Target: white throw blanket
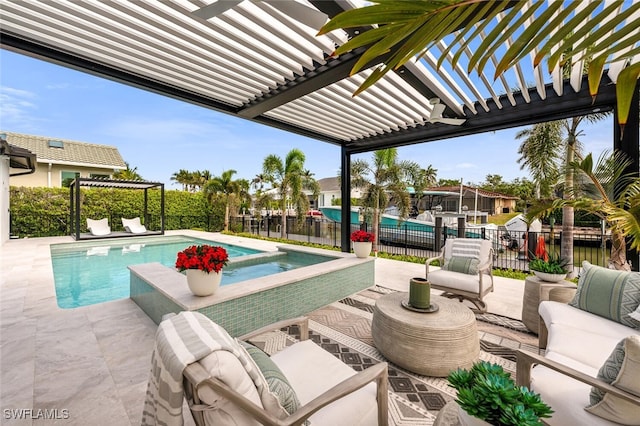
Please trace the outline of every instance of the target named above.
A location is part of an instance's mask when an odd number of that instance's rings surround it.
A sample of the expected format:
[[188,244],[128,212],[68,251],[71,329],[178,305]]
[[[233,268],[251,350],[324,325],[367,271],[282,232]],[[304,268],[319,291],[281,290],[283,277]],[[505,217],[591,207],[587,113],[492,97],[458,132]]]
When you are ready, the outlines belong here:
[[181,313],[161,322],[156,333],[156,339],[151,361],[151,368],[141,425],[182,425],[183,385],[183,371],[186,366],[205,357],[217,349],[232,352],[239,360],[255,384],[261,397],[265,394],[264,379],[251,359],[235,340],[221,327],[198,312],[181,312]]

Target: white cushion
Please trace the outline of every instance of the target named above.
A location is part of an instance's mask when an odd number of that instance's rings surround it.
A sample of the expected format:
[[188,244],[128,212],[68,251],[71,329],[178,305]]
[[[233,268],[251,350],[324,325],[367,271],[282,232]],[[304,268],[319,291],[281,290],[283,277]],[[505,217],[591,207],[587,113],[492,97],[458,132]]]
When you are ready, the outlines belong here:
[[550,406],[554,411],[551,418],[544,419],[545,423],[552,426],[583,425],[601,425],[612,426],[617,424],[588,413],[585,408],[589,403],[589,395],[591,386],[570,378],[565,375],[542,366],[536,366],[532,369],[530,389],[541,394],[542,400]]
[[[327,390],[344,380],[356,374],[354,370],[310,340],[306,340],[291,346],[275,354],[271,357],[287,378],[294,389],[302,405],[306,404]],[[374,382],[318,411],[309,418],[313,426],[322,425],[332,426],[339,425],[377,425],[377,415],[376,386]]]
[[453,249],[454,241],[458,240],[460,242],[464,241],[479,242],[480,253],[477,257],[480,261],[481,264],[485,263],[488,259],[490,254],[491,245],[491,241],[487,240],[476,239],[468,238],[449,238],[446,242],[444,248],[444,257],[445,261],[450,258],[453,254]]
[[[201,365],[210,373],[212,377],[216,377],[260,407],[262,406],[259,394],[251,378],[235,355],[227,351],[215,351],[199,361]],[[225,398],[220,398],[217,393],[207,386],[202,386],[198,391],[198,395],[202,402],[217,409],[210,411],[205,409],[204,413],[206,424],[229,426],[259,425],[260,423],[256,421],[244,411]]]
[[[472,275],[440,269],[438,270],[429,271],[427,278],[432,285],[438,285],[453,289],[475,293],[479,293],[479,275]],[[486,290],[491,287],[491,280],[487,277],[486,282],[483,278],[483,284]]]
[[632,334],[640,334],[640,331],[621,324],[559,302],[544,301],[539,304],[539,312],[549,332],[547,350],[562,354],[570,358],[595,368],[596,372],[609,356],[616,345],[620,340]]

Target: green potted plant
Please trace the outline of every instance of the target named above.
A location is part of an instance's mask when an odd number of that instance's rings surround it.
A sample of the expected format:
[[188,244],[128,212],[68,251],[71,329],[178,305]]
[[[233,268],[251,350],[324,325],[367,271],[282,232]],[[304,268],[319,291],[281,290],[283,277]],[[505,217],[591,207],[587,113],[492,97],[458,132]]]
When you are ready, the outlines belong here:
[[521,426],[540,425],[540,418],[549,418],[553,412],[549,406],[541,400],[540,395],[533,392],[523,386],[517,386],[509,374],[499,365],[482,361],[474,364],[470,370],[458,369],[449,374],[448,381],[457,391],[457,397],[456,401],[460,407],[461,423],[466,424],[488,424],[496,426],[513,425]]
[[547,260],[540,258],[535,258],[529,262],[529,269],[539,278],[544,281],[553,282],[558,282],[566,278],[567,272],[566,268],[567,264],[566,260],[561,259],[559,255],[555,255],[551,254]]

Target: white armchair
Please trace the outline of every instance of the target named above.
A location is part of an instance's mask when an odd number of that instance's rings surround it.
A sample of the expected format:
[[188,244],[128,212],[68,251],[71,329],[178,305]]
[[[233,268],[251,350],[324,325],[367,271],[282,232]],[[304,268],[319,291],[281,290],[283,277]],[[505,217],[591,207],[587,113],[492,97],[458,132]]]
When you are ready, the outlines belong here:
[[[444,291],[443,296],[450,298],[457,298],[461,301],[465,299],[473,303],[480,312],[486,312],[486,304],[483,299],[487,294],[493,291],[493,277],[492,273],[493,257],[493,249],[489,240],[469,238],[448,238],[440,255],[426,260],[426,279],[431,283],[431,288]],[[435,260],[439,261],[440,269],[436,270],[429,265]]]

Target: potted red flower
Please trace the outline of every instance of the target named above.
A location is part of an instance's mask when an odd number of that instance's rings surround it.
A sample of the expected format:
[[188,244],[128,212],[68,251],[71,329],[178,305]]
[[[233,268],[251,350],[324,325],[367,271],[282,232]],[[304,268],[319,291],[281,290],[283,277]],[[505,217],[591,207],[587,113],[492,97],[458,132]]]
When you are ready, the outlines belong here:
[[360,230],[352,232],[350,239],[353,243],[353,248],[354,252],[358,258],[367,258],[370,253],[372,248],[372,244],[375,239],[375,235],[372,233]]
[[175,266],[180,272],[186,271],[187,280],[189,287],[194,294],[200,296],[207,296],[213,294],[219,286],[222,276],[222,270],[228,261],[228,253],[223,247],[204,244],[191,246],[178,253]]

